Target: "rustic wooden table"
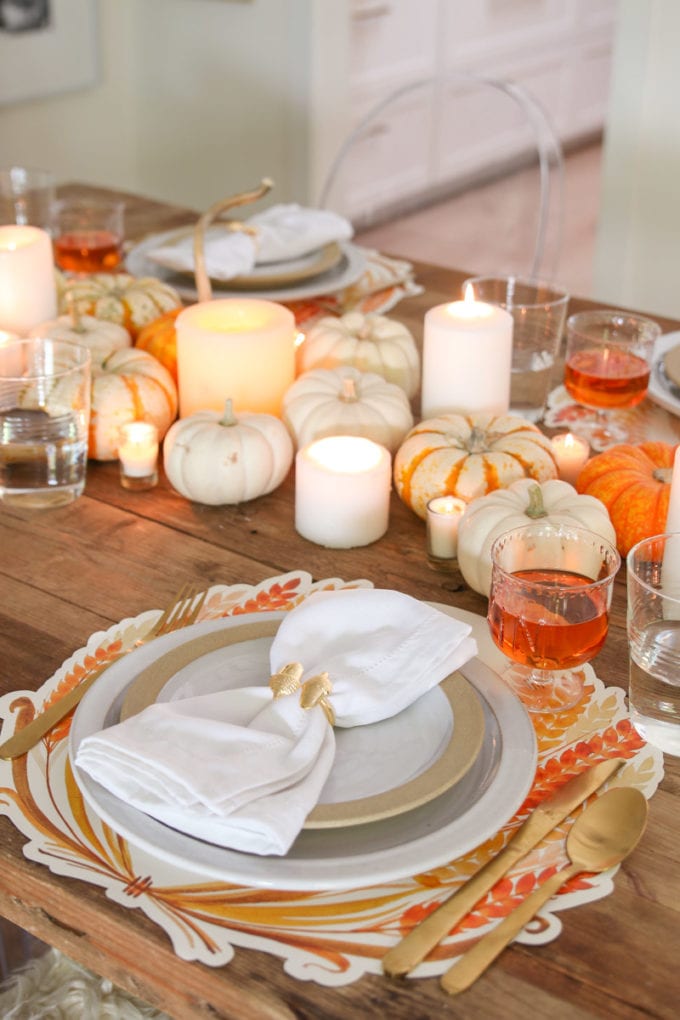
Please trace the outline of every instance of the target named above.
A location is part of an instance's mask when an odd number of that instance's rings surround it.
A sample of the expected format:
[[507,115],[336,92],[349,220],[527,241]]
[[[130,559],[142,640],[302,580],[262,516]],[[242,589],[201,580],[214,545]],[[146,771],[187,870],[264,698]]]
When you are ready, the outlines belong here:
[[[175,955],[165,934],[138,911],[125,909],[108,900],[99,888],[73,879],[60,878],[22,856],[23,837],[6,818],[0,819],[0,913],[105,977],[179,1018],[293,1018],[401,1017],[411,1019],[439,1016],[523,1018],[529,1010],[535,1017],[676,1017],[680,988],[678,957],[680,936],[680,761],[666,758],[666,776],[651,803],[649,826],[641,844],[622,866],[613,895],[562,915],[564,929],[559,939],[540,949],[514,945],[473,989],[455,1001],[446,997],[435,978],[398,982],[374,975],[335,989],[287,977],[277,957],[239,948],[230,964],[219,969],[182,961]],[[432,571],[426,561],[423,524],[394,495],[388,534],[367,549],[330,551],[307,542],[294,531],[292,476],[275,492],[244,506],[213,508],[192,504],[176,494],[162,476],[158,488],[141,496],[120,488],[117,463],[90,463],[85,495],[69,507],[35,514],[0,508],[0,663],[0,694],[17,689],[36,689],[89,635],[123,618],[168,603],[183,582],[201,584],[257,583],[273,575],[301,567],[316,577],[366,578],[381,586],[484,614],[487,603],[455,577]],[[421,296],[405,300],[392,312],[420,338],[425,310],[458,294],[463,273],[418,264],[416,277],[426,290]],[[605,683],[627,687],[624,574],[617,581],[609,637],[594,666]],[[127,194],[127,233],[131,239],[193,221],[192,213]],[[679,328],[680,323],[660,319],[665,329]],[[64,191],[102,192],[74,185]],[[574,300],[571,308],[586,307],[588,303]]]

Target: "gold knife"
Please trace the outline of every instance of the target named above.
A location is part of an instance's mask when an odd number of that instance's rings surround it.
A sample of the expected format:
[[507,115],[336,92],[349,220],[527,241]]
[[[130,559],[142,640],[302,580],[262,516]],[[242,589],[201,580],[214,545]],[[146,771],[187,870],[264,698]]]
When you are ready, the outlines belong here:
[[410,972],[474,907],[481,899],[507,872],[518,860],[522,858],[589,796],[617,771],[626,759],[616,758],[600,763],[568,781],[536,808],[520,827],[506,847],[410,932],[382,958],[382,970],[390,976],[402,976]]

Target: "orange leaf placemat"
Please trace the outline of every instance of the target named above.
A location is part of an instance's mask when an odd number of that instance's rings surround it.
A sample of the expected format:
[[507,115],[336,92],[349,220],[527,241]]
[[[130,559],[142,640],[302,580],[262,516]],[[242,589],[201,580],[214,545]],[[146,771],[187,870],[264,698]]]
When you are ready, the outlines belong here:
[[[401,880],[355,890],[299,893],[250,888],[202,879],[187,869],[174,866],[129,843],[98,818],[84,802],[71,772],[67,753],[68,719],[25,757],[0,763],[0,813],[7,815],[26,838],[24,855],[56,872],[104,887],[109,898],[124,907],[140,909],[165,931],[179,957],[220,967],[229,961],[238,945],[280,956],[290,976],[334,986],[357,980],[365,973],[380,973],[380,958],[397,939],[505,845],[526,816],[554,788],[597,761],[616,756],[628,759],[609,785],[632,785],[651,797],[663,774],[662,753],[645,744],[630,723],[620,688],[605,688],[588,666],[586,697],[571,713],[534,718],[538,747],[538,766],[533,786],[516,815],[493,837],[468,854],[438,868]],[[564,841],[570,823],[568,819],[504,878],[413,975],[436,976],[553,871],[565,864]],[[4,739],[48,703],[78,682],[87,670],[131,644],[151,626],[161,611],[149,611],[94,635],[36,692],[13,692],[0,699]],[[370,586],[368,581],[343,582],[337,578],[314,582],[308,573],[296,571],[256,585],[212,586],[201,614],[201,620],[291,608],[315,591],[329,588]],[[560,933],[559,911],[610,894],[615,870],[599,876],[581,876],[571,882],[519,939],[524,942],[545,943]],[[461,611],[460,616],[473,624],[482,660],[497,669],[500,661],[482,619]]]

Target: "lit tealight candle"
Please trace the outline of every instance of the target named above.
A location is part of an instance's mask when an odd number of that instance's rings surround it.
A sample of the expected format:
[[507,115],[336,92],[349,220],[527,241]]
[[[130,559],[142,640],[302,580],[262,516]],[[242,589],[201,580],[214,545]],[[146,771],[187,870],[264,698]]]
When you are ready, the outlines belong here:
[[282,305],[267,300],[234,298],[202,302],[185,308],[176,319],[180,416],[185,417],[199,410],[223,411],[226,397],[232,398],[234,410],[280,415],[284,394],[295,379],[295,321],[293,313]]
[[54,318],[57,313],[56,286],[51,239],[45,231],[32,226],[0,225],[0,329],[11,331],[24,335],[36,325]]
[[136,421],[122,425],[119,434],[118,456],[120,461],[120,476],[123,487],[131,489],[149,489],[157,483],[158,433],[157,427],[150,422]]
[[427,503],[427,548],[429,557],[435,564],[441,561],[451,561],[455,559],[457,554],[458,525],[467,505],[464,500],[451,496],[440,496],[432,499]]
[[513,318],[505,309],[474,300],[473,290],[468,286],[464,300],[434,307],[425,314],[424,331],[422,393],[422,416],[426,418],[449,412],[501,414],[507,413],[510,402]]
[[552,450],[554,455],[559,476],[562,480],[574,485],[582,469],[589,458],[590,450],[589,443],[583,438],[571,433],[566,433],[554,437],[551,441]]
[[348,548],[364,546],[379,539],[387,531],[391,482],[391,459],[387,449],[369,439],[352,436],[333,436],[314,441],[299,451],[296,456],[295,529],[306,539],[329,548]]

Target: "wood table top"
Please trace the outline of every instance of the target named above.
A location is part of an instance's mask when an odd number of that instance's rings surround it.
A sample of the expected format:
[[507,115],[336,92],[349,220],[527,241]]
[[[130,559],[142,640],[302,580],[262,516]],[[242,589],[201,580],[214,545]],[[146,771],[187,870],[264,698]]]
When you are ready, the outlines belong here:
[[[178,1018],[293,1018],[404,1017],[523,1018],[529,1010],[534,1016],[627,1018],[675,1016],[680,993],[678,954],[680,943],[680,760],[666,757],[666,775],[651,802],[649,824],[641,844],[621,866],[612,895],[562,914],[563,932],[546,947],[513,946],[471,990],[457,1000],[448,999],[434,977],[400,982],[373,975],[335,989],[287,976],[278,957],[239,947],[228,966],[213,968],[177,958],[165,933],[141,913],[112,903],[97,886],[55,875],[22,855],[23,837],[7,818],[0,818],[0,913],[83,964]],[[343,551],[320,548],[301,538],[293,528],[294,486],[292,476],[274,493],[242,506],[215,508],[190,503],[172,490],[165,478],[142,498],[120,487],[117,463],[89,463],[85,494],[71,506],[37,514],[0,506],[0,573],[3,596],[0,605],[0,695],[16,689],[37,689],[92,633],[145,610],[167,604],[185,581],[199,585],[257,583],[288,570],[305,569],[315,578],[366,578],[377,586],[396,588],[412,596],[485,614],[487,601],[467,588],[458,575],[439,574],[427,565],[423,524],[393,493],[388,534],[370,547]],[[415,274],[425,293],[402,301],[389,314],[407,324],[420,342],[425,310],[458,295],[465,273],[418,263]],[[622,571],[617,581],[608,639],[594,666],[603,683],[627,689],[628,655],[625,628],[625,578]],[[126,233],[131,240],[195,221],[194,213],[126,193]],[[111,193],[72,184],[63,193]],[[680,328],[680,323],[654,316],[666,330]],[[593,304],[574,299],[571,311]]]

